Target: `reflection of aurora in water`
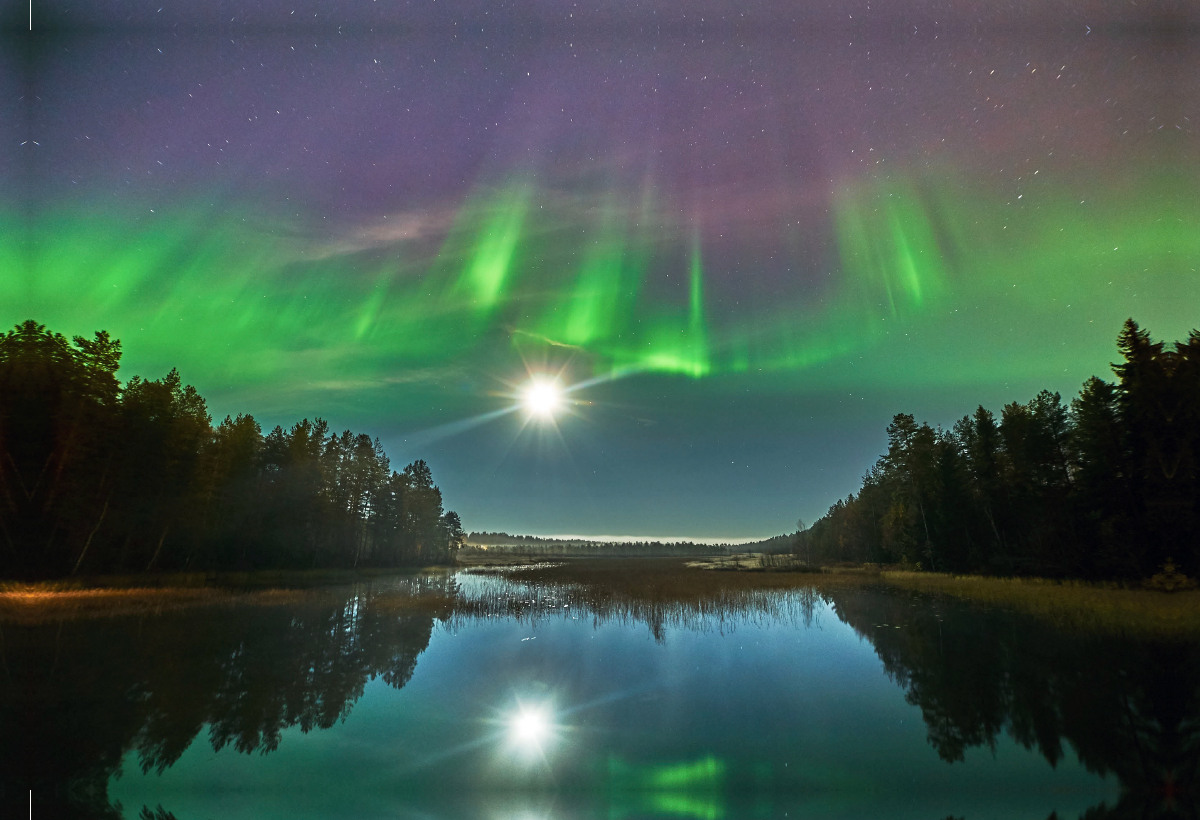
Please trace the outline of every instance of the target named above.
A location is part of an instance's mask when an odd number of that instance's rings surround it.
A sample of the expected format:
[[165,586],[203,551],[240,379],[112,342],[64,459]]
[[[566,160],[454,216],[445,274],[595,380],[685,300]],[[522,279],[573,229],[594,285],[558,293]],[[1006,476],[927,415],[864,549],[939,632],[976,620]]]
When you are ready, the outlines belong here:
[[[732,589],[718,596],[663,578],[617,594],[584,584],[515,584],[467,576],[459,588],[442,578],[371,584],[265,606],[205,607],[146,618],[96,619],[18,628],[6,624],[6,720],[34,720],[42,732],[5,735],[6,783],[29,767],[41,773],[35,792],[59,795],[63,817],[104,815],[105,783],[123,758],[126,776],[108,786],[124,795],[156,792],[159,773],[181,768],[176,805],[186,805],[188,788],[210,795],[214,773],[262,794],[261,817],[291,765],[332,800],[366,801],[358,808],[418,806],[435,817],[458,812],[464,800],[477,815],[511,803],[544,808],[543,817],[569,817],[604,806],[611,816],[737,817],[756,807],[765,815],[855,806],[869,813],[896,800],[911,778],[950,778],[936,789],[962,815],[973,790],[989,788],[989,769],[1042,782],[1011,757],[1020,746],[1066,773],[1077,757],[1090,772],[1116,776],[1124,787],[1119,804],[1095,809],[1094,817],[1186,817],[1194,802],[1200,681],[1194,644],[1061,633],[1031,618],[875,588]],[[537,754],[513,754],[507,721],[478,720],[478,706],[506,710],[518,685],[533,693],[520,702],[534,711],[554,699],[552,741]],[[877,700],[898,685],[923,719],[923,731],[880,746]],[[866,665],[858,672],[883,685],[868,701],[820,656],[839,656],[841,626]],[[672,666],[656,671],[647,658],[692,658],[686,647],[697,640],[714,665],[693,678]],[[354,785],[374,767],[404,786],[401,797]],[[856,745],[872,749],[871,793],[866,795]],[[307,745],[294,730],[330,734],[332,745]],[[746,737],[745,721],[764,726]],[[586,671],[599,662],[609,674]],[[571,698],[582,690],[604,695]]]

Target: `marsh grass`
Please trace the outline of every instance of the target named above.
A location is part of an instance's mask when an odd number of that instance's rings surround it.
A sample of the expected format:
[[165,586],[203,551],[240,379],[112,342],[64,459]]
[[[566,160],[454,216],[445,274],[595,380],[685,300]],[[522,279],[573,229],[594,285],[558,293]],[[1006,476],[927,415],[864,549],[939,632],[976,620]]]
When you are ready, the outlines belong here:
[[34,624],[81,618],[162,613],[192,607],[241,604],[265,606],[296,603],[349,584],[370,584],[390,578],[403,582],[371,593],[371,607],[399,614],[426,614],[442,620],[506,617],[529,621],[550,617],[588,617],[596,621],[645,622],[657,638],[666,626],[723,630],[741,622],[811,622],[819,602],[832,602],[839,591],[867,587],[893,588],[934,597],[954,598],[979,607],[1025,613],[1064,630],[1168,640],[1200,640],[1200,589],[1167,592],[1110,585],[1029,578],[1001,578],[890,570],[867,566],[824,568],[756,567],[752,554],[714,559],[658,558],[574,559],[507,566],[478,566],[463,571],[489,580],[482,593],[472,587],[441,589],[435,579],[447,577],[447,569],[271,572],[110,577],[34,584],[0,584],[0,623]]
[[737,556],[715,560],[660,559],[567,561],[518,567],[498,572],[510,585],[489,600],[463,600],[455,614],[533,618],[564,609],[587,612],[600,620],[646,621],[657,635],[664,624],[698,628],[702,622],[724,624],[736,620],[810,620],[816,599],[833,601],[841,590],[870,587],[898,589],[932,597],[953,598],[978,607],[1028,614],[1057,628],[1081,633],[1118,635],[1157,640],[1200,640],[1200,590],[1165,592],[1106,584],[1026,578],[1003,578],[889,570],[871,566],[834,567],[815,572],[757,571],[747,556],[742,556],[741,571],[711,571],[737,568]]
[[811,573],[819,573],[823,571],[821,567],[808,564],[802,561],[796,556],[784,553],[736,553],[728,555],[704,558],[688,561],[685,566],[716,571],[766,572]]
[[304,593],[292,590],[272,589],[241,592],[221,589],[164,587],[158,588],[130,588],[54,589],[44,585],[19,586],[10,584],[0,587],[0,623],[23,625],[33,625],[80,618],[109,617],[132,615],[155,615],[165,612],[203,606],[240,604],[277,605],[293,603]]
[[559,560],[559,558],[549,558],[514,552],[495,550],[460,552],[455,557],[455,565],[460,568],[480,569],[522,567]]
[[[825,598],[824,590],[847,585],[861,585],[861,580],[853,576],[775,573],[704,572],[681,558],[641,558],[622,560],[600,559],[573,560],[520,567],[502,572],[488,571],[494,579],[483,594],[461,595],[455,609],[456,619],[507,617],[529,622],[552,617],[587,617],[595,623],[646,623],[657,641],[663,639],[665,627],[679,627],[699,631],[729,631],[744,623],[811,623]],[[811,583],[818,576],[824,584]]]
[[512,579],[531,582],[576,583],[605,588],[621,595],[646,595],[683,600],[694,600],[717,594],[725,594],[736,591],[786,589],[860,584],[865,574],[837,572],[721,572],[703,571],[709,567],[707,560],[692,561],[676,558],[644,558],[623,560],[590,560],[566,561],[514,568],[505,574]]
[[882,571],[878,577],[886,585],[931,595],[953,597],[981,605],[1031,614],[1060,628],[1151,638],[1190,640],[1200,639],[1200,590],[1167,592],[1077,581],[1058,581],[1035,578],[1002,578],[902,571]]
[[169,573],[149,575],[102,576],[25,584],[12,582],[0,583],[0,622],[28,625],[80,618],[152,614],[203,606],[243,604],[259,606],[289,604],[320,594],[321,590],[351,584],[395,577],[403,579],[447,574],[445,568],[404,570],[321,570],[226,573]]
[[[445,567],[377,568],[354,569],[276,570],[265,570],[238,572],[177,572],[90,576],[27,584],[23,586],[56,591],[108,589],[196,589],[203,588],[236,590],[274,588],[310,588],[389,577],[404,577],[429,574],[444,574],[449,570]],[[0,582],[0,593],[9,587],[23,585]]]

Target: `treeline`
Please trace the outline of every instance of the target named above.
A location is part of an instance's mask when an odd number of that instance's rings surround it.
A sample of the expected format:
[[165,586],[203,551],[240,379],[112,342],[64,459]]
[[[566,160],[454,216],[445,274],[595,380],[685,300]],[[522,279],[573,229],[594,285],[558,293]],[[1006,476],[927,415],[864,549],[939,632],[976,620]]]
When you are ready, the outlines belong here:
[[512,535],[504,532],[472,531],[466,537],[464,542],[468,545],[515,545],[519,544],[526,545],[565,544],[577,544],[598,543],[582,539],[557,539],[526,535]]
[[1122,361],[1114,365],[1115,383],[1091,377],[1068,406],[1057,393],[1043,391],[1028,403],[1004,406],[999,418],[982,406],[947,430],[916,423],[912,415],[897,414],[888,428],[888,451],[866,475],[860,492],[836,503],[822,519],[796,535],[796,551],[816,561],[901,563],[938,571],[1123,579],[1146,578],[1170,560],[1190,576],[1200,572],[1197,458],[1200,447],[1200,331],[1170,347],[1154,340],[1131,319],[1117,338]]
[[672,542],[650,541],[634,541],[622,542],[581,539],[559,539],[525,535],[512,535],[504,532],[472,531],[465,538],[462,545],[462,555],[504,554],[537,557],[590,557],[719,555],[728,554],[732,548],[726,544],[706,544],[687,541]]
[[472,544],[475,533],[471,534],[460,550],[460,554],[473,556],[504,555],[531,557],[644,557],[711,555],[725,555],[731,551],[731,546],[722,544],[706,544],[687,541],[677,542],[643,541],[618,542],[580,541],[555,541],[551,539],[536,539],[536,543],[521,541],[514,543],[492,543],[485,545]]
[[331,433],[325,420],[305,421],[264,433],[253,416],[227,417],[214,427],[203,398],[173,370],[159,381],[134,377],[123,385],[116,378],[122,346],[105,332],[71,342],[30,319],[0,338],[0,578],[48,578],[85,574],[174,569],[203,570],[281,568],[375,567],[448,561],[464,535],[457,513],[443,511],[441,494],[423,460],[394,472],[378,440],[365,434]]
[[742,544],[738,546],[738,551],[755,552],[770,554],[792,553],[795,549],[795,534],[781,534],[759,541]]

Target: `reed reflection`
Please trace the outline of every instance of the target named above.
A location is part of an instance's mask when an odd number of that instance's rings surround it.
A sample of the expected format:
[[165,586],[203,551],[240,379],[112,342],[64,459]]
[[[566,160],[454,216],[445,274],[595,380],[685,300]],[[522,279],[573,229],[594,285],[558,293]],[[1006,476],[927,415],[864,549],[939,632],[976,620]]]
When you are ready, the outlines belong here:
[[661,572],[660,562],[645,561],[647,572],[618,561],[596,561],[571,565],[545,564],[514,571],[472,573],[474,584],[464,587],[455,603],[454,616],[458,624],[481,618],[512,618],[525,623],[548,617],[585,617],[597,625],[645,623],[656,642],[664,643],[669,627],[708,632],[725,632],[741,626],[788,624],[809,628],[825,603],[821,591],[813,586],[797,586],[788,578],[772,589],[770,576],[749,577],[732,574],[718,580],[713,573],[693,572],[682,575]]
[[[67,620],[31,626],[5,625],[0,686],[0,779],[6,800],[33,788],[47,817],[134,817],[138,808],[113,806],[106,789],[123,761],[135,760],[144,772],[165,772],[201,734],[212,748],[267,754],[279,748],[285,729],[328,729],[351,712],[369,680],[378,677],[397,690],[408,683],[438,624],[451,631],[494,619],[533,622],[578,618],[594,625],[644,624],[655,641],[669,644],[677,629],[719,633],[760,628],[807,629],[835,616],[870,643],[889,677],[921,712],[932,748],[951,766],[976,747],[994,747],[1005,734],[1054,765],[1075,753],[1091,772],[1118,777],[1124,791],[1117,805],[1093,807],[1087,818],[1197,818],[1196,782],[1200,780],[1200,647],[1194,642],[1060,630],[1029,616],[871,585],[734,573],[630,571],[617,562],[487,574],[428,576],[312,593],[276,606],[216,606],[136,617]],[[783,780],[760,786],[730,757],[648,762],[609,758],[605,770],[594,772],[596,797],[619,813],[707,815],[759,791],[780,806],[796,798]],[[553,741],[560,721],[574,722],[576,704],[556,703],[554,712],[530,718],[544,703],[530,701],[507,733],[541,747]]]
[[1089,632],[1085,629],[1059,630],[1032,616],[992,609],[986,610],[958,601],[852,582],[820,581],[798,586],[794,580],[732,573],[636,573],[614,562],[583,567],[562,565],[508,573],[494,581],[483,594],[462,601],[455,615],[535,619],[582,612],[596,624],[644,622],[657,642],[666,641],[668,627],[713,631],[735,630],[739,625],[811,626],[825,605],[872,645],[890,679],[905,690],[907,701],[921,710],[931,745],[946,763],[960,762],[972,747],[996,748],[997,740],[1006,733],[1027,749],[1036,749],[1053,767],[1073,751],[1090,772],[1118,777],[1123,793],[1117,806],[1096,806],[1087,818],[1195,818],[1200,815],[1200,646],[1195,642]]

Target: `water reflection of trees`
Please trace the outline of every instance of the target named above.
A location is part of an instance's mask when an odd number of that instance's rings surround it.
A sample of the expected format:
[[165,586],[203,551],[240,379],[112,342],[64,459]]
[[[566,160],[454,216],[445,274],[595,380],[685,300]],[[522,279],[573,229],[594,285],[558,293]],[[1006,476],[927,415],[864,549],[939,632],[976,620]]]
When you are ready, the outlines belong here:
[[930,743],[946,762],[961,761],[970,747],[993,747],[1004,732],[1055,766],[1073,751],[1090,772],[1118,778],[1124,792],[1118,806],[1093,808],[1087,818],[1200,818],[1196,787],[1200,780],[1200,645],[1061,631],[1033,617],[974,607],[962,602],[851,584],[796,588],[795,581],[767,581],[781,586],[764,588],[737,575],[632,573],[615,568],[584,573],[571,569],[537,572],[538,583],[523,582],[521,573],[482,586],[455,609],[459,617],[512,617],[531,620],[582,611],[596,623],[646,623],[657,641],[665,640],[667,627],[723,632],[741,623],[810,625],[828,603],[839,618],[872,644],[890,678],[905,690],[907,701],[921,709]]
[[120,817],[107,795],[107,784],[131,750],[144,771],[161,771],[173,764],[204,729],[214,750],[229,746],[245,753],[273,751],[287,728],[328,728],[346,716],[370,679],[378,677],[398,689],[410,680],[419,654],[428,646],[435,618],[429,611],[401,611],[375,603],[402,594],[419,599],[452,595],[454,582],[444,577],[419,577],[385,588],[365,586],[277,607],[219,607],[133,619],[77,620],[42,626],[4,629],[4,666],[0,671],[3,727],[0,785],[7,801],[31,788],[37,796],[41,817]]
[[1097,808],[1089,817],[1197,817],[1195,784],[1200,780],[1200,648],[1193,643],[1166,643],[1058,632],[1031,618],[998,612],[979,612],[961,604],[871,590],[837,590],[828,596],[839,617],[872,643],[889,676],[906,691],[906,700],[921,709],[931,744],[945,761],[959,761],[970,747],[993,746],[1003,731],[1027,748],[1036,748],[1053,766],[1064,758],[1070,746],[1090,772],[1118,777],[1124,794],[1117,808]]
[[951,764],[972,748],[993,746],[1004,733],[1054,764],[1075,753],[1091,771],[1118,777],[1125,790],[1119,806],[1095,808],[1087,818],[1198,818],[1195,783],[1200,780],[1200,646],[1060,632],[1030,617],[861,585],[796,587],[795,581],[737,574],[640,572],[610,577],[616,566],[593,575],[542,573],[535,582],[519,574],[458,582],[441,576],[314,594],[278,607],[214,607],[135,618],[72,621],[33,627],[4,627],[0,673],[0,780],[6,800],[32,787],[48,817],[118,817],[107,796],[107,783],[124,760],[161,773],[202,733],[213,747],[265,753],[278,748],[284,729],[328,728],[346,716],[374,676],[399,689],[408,682],[438,620],[584,618],[599,624],[645,624],[657,641],[669,640],[670,628],[724,632],[752,625],[811,626],[827,608],[873,645],[887,673],[922,712],[932,747]]

